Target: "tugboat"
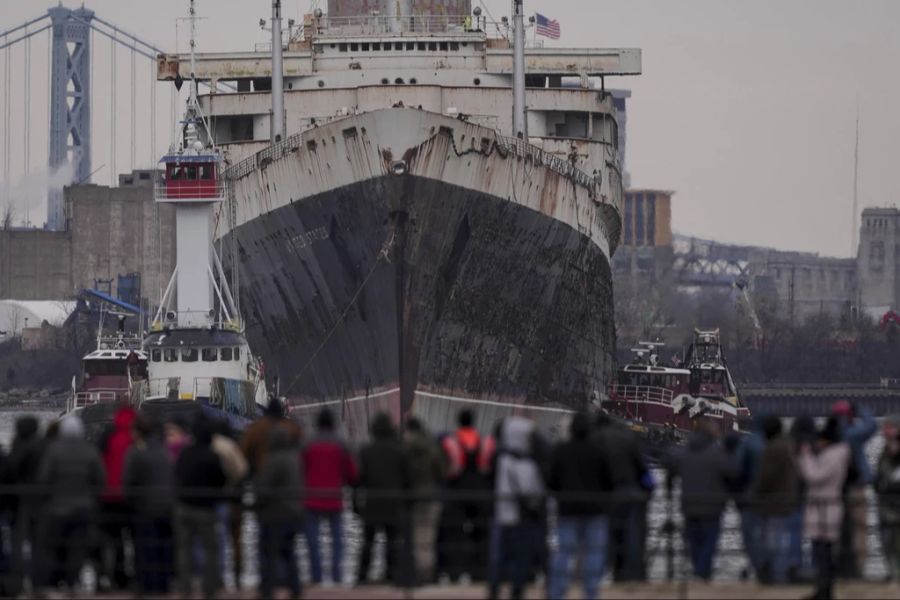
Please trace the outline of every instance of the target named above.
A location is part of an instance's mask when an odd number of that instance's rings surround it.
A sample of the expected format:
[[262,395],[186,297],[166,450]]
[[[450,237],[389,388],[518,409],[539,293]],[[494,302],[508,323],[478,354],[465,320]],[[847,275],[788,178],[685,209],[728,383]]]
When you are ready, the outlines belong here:
[[[105,311],[101,303],[96,348],[82,358],[82,369],[79,384],[72,378],[72,389],[67,401],[65,411],[60,415],[78,414],[85,424],[89,440],[99,436],[106,426],[112,423],[115,410],[120,404],[132,402],[132,390],[140,387],[147,377],[148,356],[141,348],[141,335],[126,332],[126,313]],[[104,313],[113,315],[118,319],[115,335],[104,335]]]
[[228,184],[223,175],[223,160],[197,102],[197,83],[192,80],[186,113],[177,142],[160,161],[163,166],[154,187],[156,202],[175,204],[176,215],[176,266],[142,345],[149,357],[148,380],[139,394],[141,411],[171,418],[176,412],[190,419],[201,413],[227,418],[233,428],[242,429],[260,413],[267,400],[262,364],[252,355],[244,333],[244,325],[213,243],[215,231],[213,209],[227,198]]
[[72,392],[67,400],[66,413],[101,404],[114,405],[118,403],[130,401],[132,384],[147,378],[147,354],[141,350],[141,336],[125,332],[125,314],[117,314],[117,329],[115,335],[103,335],[102,316],[97,338],[97,347],[82,358],[81,382],[77,385],[73,376]]
[[712,422],[722,434],[739,430],[740,422],[751,415],[749,409],[741,403],[721,349],[719,329],[709,331],[695,330],[685,361],[675,358],[671,366],[662,365],[658,354],[663,344],[656,342],[642,342],[633,350],[635,360],[618,371],[617,383],[610,386],[608,403],[601,408],[622,419],[634,430],[645,435],[651,447],[682,442],[701,420]]

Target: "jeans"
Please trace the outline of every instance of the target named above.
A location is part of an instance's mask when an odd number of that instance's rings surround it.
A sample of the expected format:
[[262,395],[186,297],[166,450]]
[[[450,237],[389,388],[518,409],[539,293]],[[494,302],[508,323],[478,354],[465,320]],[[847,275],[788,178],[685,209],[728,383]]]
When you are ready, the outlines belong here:
[[597,598],[604,571],[608,541],[608,518],[602,515],[573,517],[560,516],[557,524],[558,547],[552,558],[549,580],[549,597],[554,599],[565,598],[567,593],[570,563],[571,558],[576,555],[581,544],[583,550],[582,573],[584,588],[584,598],[589,599]]
[[803,541],[804,534],[803,529],[804,522],[802,509],[797,509],[791,515],[787,517],[787,527],[789,532],[788,563],[788,570],[792,572],[797,576],[808,572],[808,559],[804,552]]
[[751,508],[744,508],[740,513],[742,539],[745,553],[753,570],[758,576],[762,571],[760,543],[761,519]]
[[259,560],[260,586],[260,597],[271,599],[279,574],[284,573],[287,577],[287,584],[293,598],[299,598],[301,591],[301,586],[294,542],[298,527],[291,521],[270,522],[260,521],[260,528],[258,556]]
[[489,583],[489,598],[498,598],[500,584],[507,579],[512,583],[511,598],[515,600],[522,598],[528,577],[544,541],[541,535],[542,528],[540,523],[528,523],[512,526],[499,526],[499,551],[497,559],[497,569]]
[[191,595],[191,582],[194,571],[193,549],[196,540],[200,541],[203,552],[202,570],[203,574],[203,592],[205,597],[212,597],[221,585],[221,574],[219,554],[220,550],[219,539],[216,526],[218,522],[217,514],[214,508],[204,509],[179,503],[175,511],[176,556],[178,589],[183,598]]
[[43,515],[38,524],[38,543],[34,553],[34,564],[37,577],[36,587],[53,587],[60,576],[68,586],[76,585],[82,567],[87,557],[90,527],[89,516],[77,513],[69,515],[59,515],[49,514]]
[[102,517],[101,528],[103,535],[104,545],[102,555],[103,574],[107,576],[112,587],[121,590],[127,589],[129,581],[125,568],[125,542],[132,518],[129,506],[123,501],[105,501],[101,506],[101,513]]
[[609,524],[610,554],[610,567],[614,572],[615,581],[640,581],[645,579],[646,502],[639,500],[626,502],[614,508],[610,515]]
[[761,522],[761,528],[762,556],[761,560],[763,571],[772,583],[783,584],[787,582],[790,563],[790,517],[762,517]]
[[421,501],[414,504],[412,510],[412,537],[409,551],[416,556],[415,565],[418,583],[430,583],[434,578],[436,554],[437,532],[441,508],[440,503],[433,501]]
[[137,516],[133,524],[135,557],[134,561],[139,591],[144,592],[165,594],[169,593],[169,584],[173,571],[172,548],[172,522],[171,517],[161,517]]
[[384,531],[386,539],[386,574],[388,579],[397,585],[407,585],[411,583],[408,578],[411,573],[413,561],[409,546],[409,526],[402,515],[395,520],[378,522],[372,521],[365,521],[363,531],[363,543],[358,567],[357,582],[367,582],[375,534],[380,530]]
[[720,515],[713,517],[685,517],[685,535],[695,575],[705,580],[709,580],[712,575],[712,566],[720,532]]
[[320,520],[324,518],[328,520],[331,535],[332,547],[332,582],[337,583],[342,583],[343,538],[342,517],[341,511],[328,512],[309,510],[304,524],[310,559],[310,565],[312,581],[317,584],[322,582],[322,566],[319,540]]

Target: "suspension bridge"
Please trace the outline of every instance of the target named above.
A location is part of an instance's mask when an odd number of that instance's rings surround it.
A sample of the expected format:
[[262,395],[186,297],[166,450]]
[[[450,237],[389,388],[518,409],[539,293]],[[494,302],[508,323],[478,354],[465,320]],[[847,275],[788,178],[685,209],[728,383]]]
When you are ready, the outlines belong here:
[[159,47],[113,24],[85,6],[73,9],[59,5],[36,17],[0,33],[0,138],[2,142],[0,193],[0,227],[65,229],[63,186],[90,182],[116,184],[119,173],[139,168],[152,168],[169,140],[167,134],[179,114],[179,92],[174,85],[156,82],[156,57],[164,53]]

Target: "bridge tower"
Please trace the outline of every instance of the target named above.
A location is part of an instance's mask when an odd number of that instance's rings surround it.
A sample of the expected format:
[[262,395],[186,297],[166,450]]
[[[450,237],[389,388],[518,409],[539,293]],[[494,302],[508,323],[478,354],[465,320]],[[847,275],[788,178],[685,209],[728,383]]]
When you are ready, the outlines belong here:
[[[51,171],[60,168],[70,161],[73,169],[73,182],[87,181],[91,172],[90,58],[91,23],[95,12],[82,7],[74,10],[59,5],[48,10],[52,25],[52,56],[50,101],[49,166]],[[48,200],[48,215],[47,228],[51,230],[61,230],[65,228],[64,200],[62,190],[50,190]]]

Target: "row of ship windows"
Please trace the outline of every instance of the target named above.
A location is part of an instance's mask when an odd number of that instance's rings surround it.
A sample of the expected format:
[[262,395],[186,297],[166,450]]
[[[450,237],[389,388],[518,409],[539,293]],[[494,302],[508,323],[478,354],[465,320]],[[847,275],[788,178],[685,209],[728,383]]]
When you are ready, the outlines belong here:
[[392,51],[405,51],[459,51],[461,47],[465,47],[469,44],[466,42],[445,42],[383,42],[360,43],[356,42],[348,43],[330,44],[331,49],[337,46],[340,52],[347,52]]
[[152,349],[150,353],[150,362],[196,362],[199,360],[205,362],[228,361],[236,361],[240,360],[240,347],[224,347],[220,348],[178,348]]

